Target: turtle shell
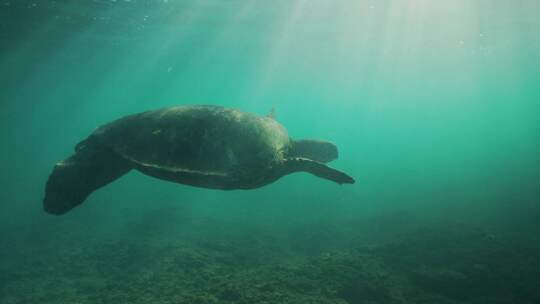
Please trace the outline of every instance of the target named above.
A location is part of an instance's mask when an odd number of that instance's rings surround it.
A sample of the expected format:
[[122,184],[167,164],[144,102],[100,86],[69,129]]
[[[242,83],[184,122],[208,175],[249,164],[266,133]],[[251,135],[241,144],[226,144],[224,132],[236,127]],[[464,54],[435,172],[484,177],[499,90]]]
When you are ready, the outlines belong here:
[[282,160],[290,144],[286,129],[274,119],[227,108],[214,106],[179,106],[140,113],[122,118],[98,128],[89,138],[109,148],[127,160],[157,168],[206,172],[218,174],[228,174],[233,171],[241,170],[250,172],[263,170]]

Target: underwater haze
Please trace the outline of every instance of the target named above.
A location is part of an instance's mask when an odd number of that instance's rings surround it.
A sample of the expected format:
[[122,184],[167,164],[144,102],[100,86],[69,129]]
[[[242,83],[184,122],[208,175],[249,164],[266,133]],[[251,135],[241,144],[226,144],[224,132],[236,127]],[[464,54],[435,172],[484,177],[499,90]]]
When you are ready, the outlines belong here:
[[[287,0],[265,1],[217,0],[100,0],[0,0],[0,303],[84,304],[97,303],[306,303],[349,304],[414,303],[527,304],[540,303],[540,35],[539,0],[510,1],[466,0],[445,1],[425,0]],[[44,186],[55,164],[73,153],[75,145],[103,124],[126,115],[170,106],[208,104],[233,108],[264,116],[274,111],[277,120],[286,127],[291,138],[327,139],[339,146],[339,158],[329,165],[356,178],[354,185],[339,185],[306,173],[291,174],[259,189],[226,191],[197,188],[148,177],[135,170],[93,193],[84,203],[61,217],[43,211]]]

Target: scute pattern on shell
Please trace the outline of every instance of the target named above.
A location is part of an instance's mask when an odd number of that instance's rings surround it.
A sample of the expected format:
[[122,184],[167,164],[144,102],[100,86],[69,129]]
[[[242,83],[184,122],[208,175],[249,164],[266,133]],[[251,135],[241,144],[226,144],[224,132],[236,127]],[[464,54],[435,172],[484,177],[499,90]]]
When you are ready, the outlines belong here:
[[177,170],[196,171],[223,174],[247,170],[244,174],[252,174],[270,167],[282,160],[288,148],[290,140],[284,127],[274,119],[223,107],[211,106],[180,106],[135,114],[122,118],[100,128],[94,133],[94,137],[127,159],[149,165]]

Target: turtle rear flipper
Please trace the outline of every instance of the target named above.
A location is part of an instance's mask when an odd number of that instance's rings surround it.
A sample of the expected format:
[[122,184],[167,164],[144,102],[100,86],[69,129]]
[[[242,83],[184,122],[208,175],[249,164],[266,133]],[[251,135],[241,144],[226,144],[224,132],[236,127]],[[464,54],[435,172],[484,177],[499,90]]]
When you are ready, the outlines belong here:
[[286,169],[286,174],[300,171],[307,172],[319,177],[333,181],[339,184],[354,184],[355,180],[351,177],[345,173],[336,169],[330,167],[324,164],[310,159],[296,157],[298,158],[294,158],[286,159],[283,165]]
[[93,191],[115,180],[126,173],[131,169],[131,165],[127,161],[108,149],[82,146],[78,148],[76,153],[70,157],[57,163],[46,184],[45,195],[43,206],[46,212],[59,215],[67,212],[84,201]]

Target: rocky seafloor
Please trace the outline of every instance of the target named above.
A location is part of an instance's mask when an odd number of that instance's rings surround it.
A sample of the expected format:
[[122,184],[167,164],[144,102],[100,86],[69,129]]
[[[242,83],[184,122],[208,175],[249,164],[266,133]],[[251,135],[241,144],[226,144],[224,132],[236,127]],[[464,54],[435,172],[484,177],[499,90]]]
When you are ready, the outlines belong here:
[[350,231],[323,225],[313,225],[288,229],[286,233],[274,234],[271,230],[235,229],[233,225],[212,222],[195,224],[179,233],[165,233],[149,224],[127,226],[123,232],[96,234],[90,229],[67,233],[62,230],[28,234],[23,238],[13,235],[3,237],[0,255],[0,304],[29,303],[68,303],[72,304],[103,303],[314,303],[342,304],[353,303],[502,303],[540,303],[540,242],[512,235],[492,234],[481,230],[452,226],[428,226],[382,237],[363,237]]

